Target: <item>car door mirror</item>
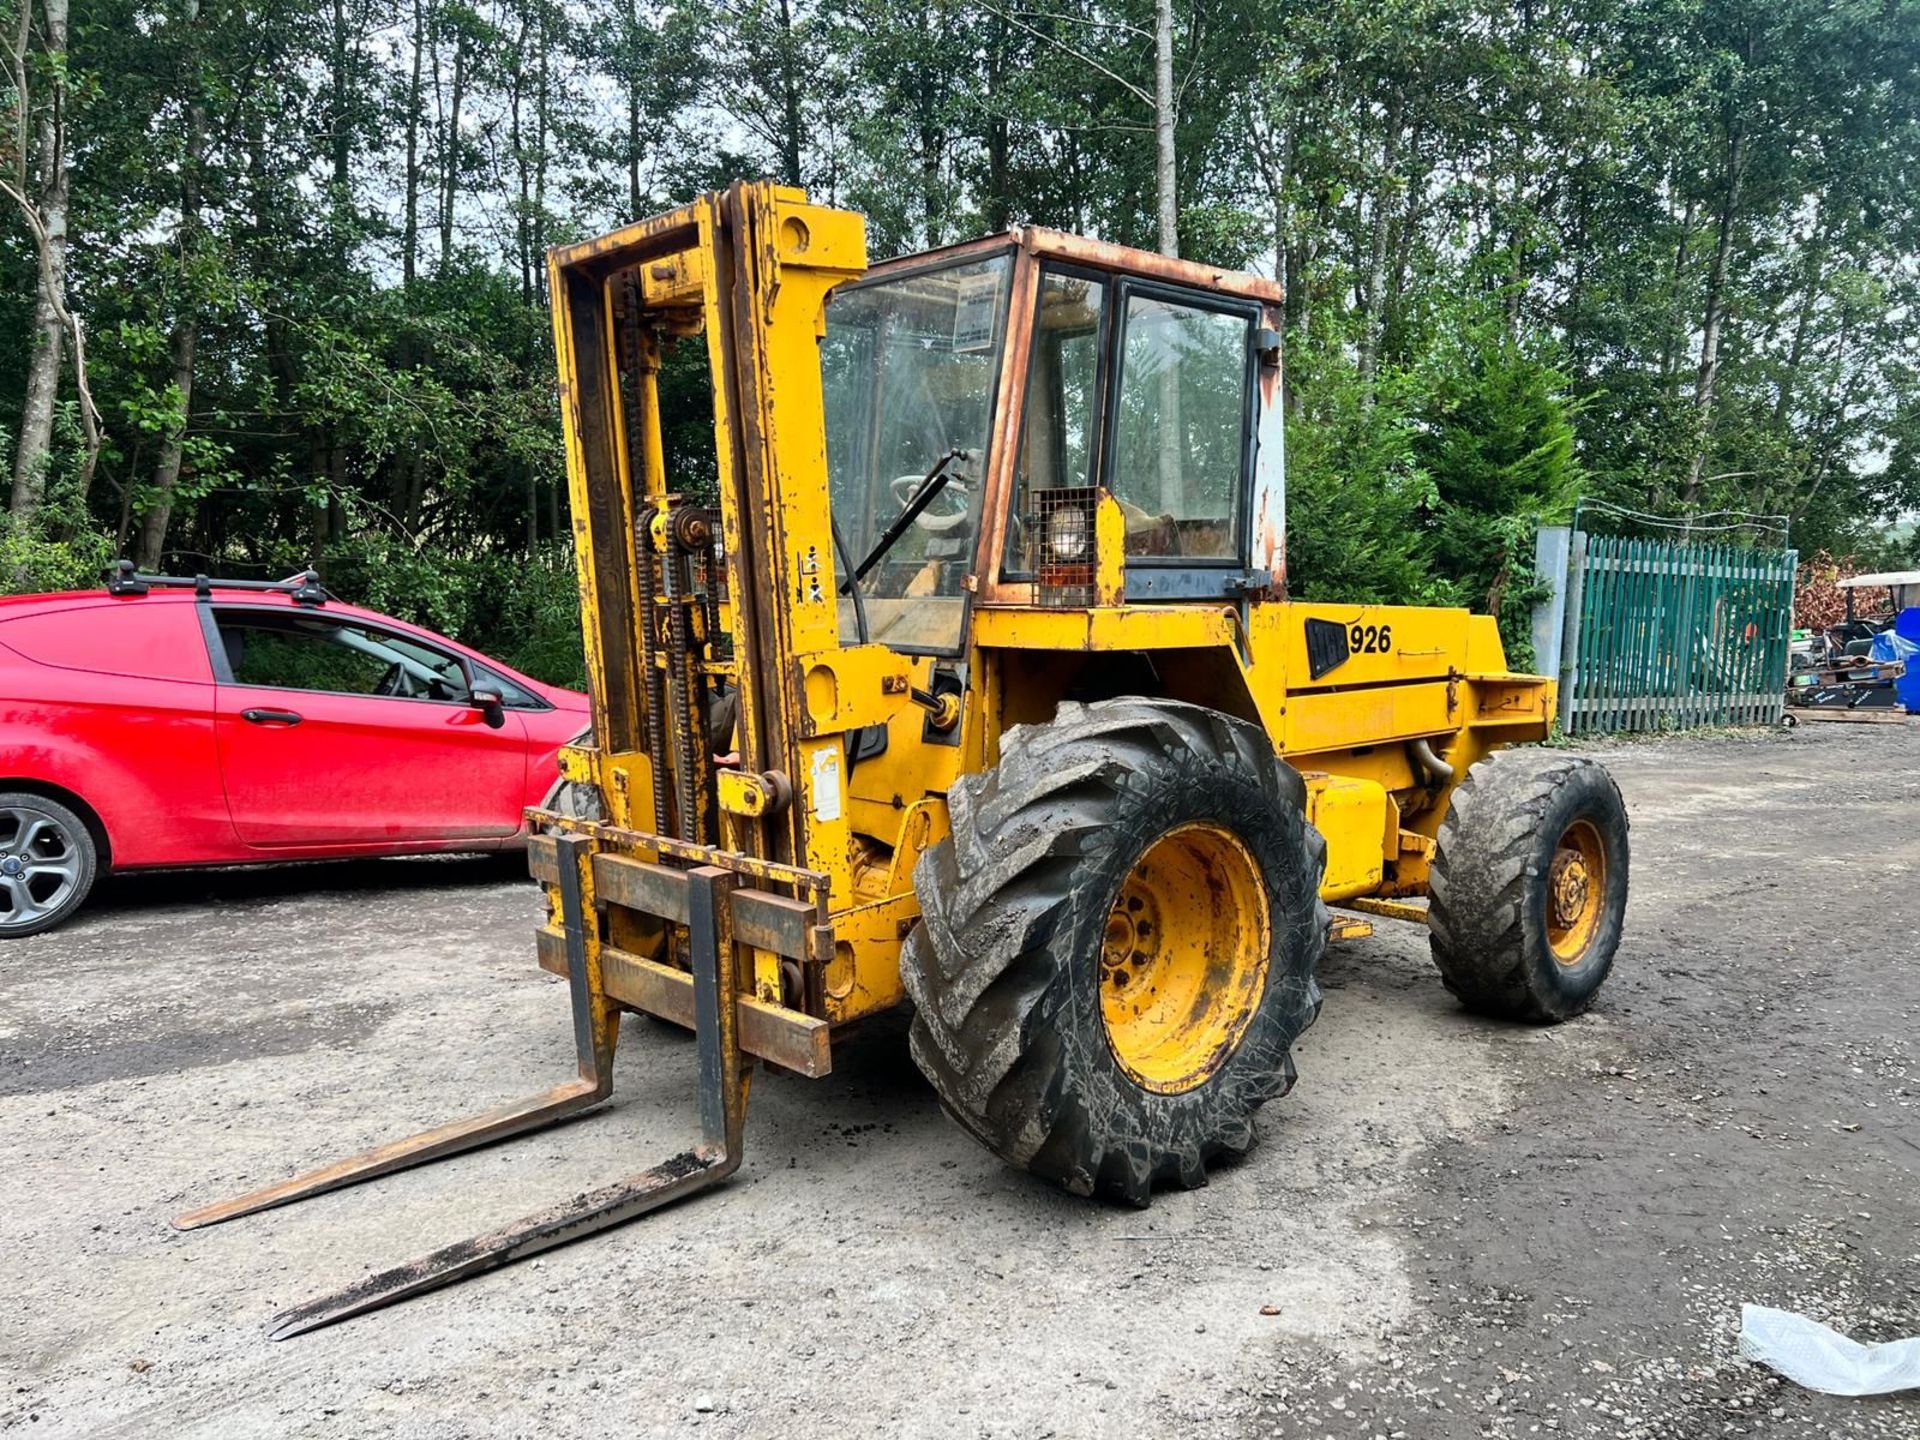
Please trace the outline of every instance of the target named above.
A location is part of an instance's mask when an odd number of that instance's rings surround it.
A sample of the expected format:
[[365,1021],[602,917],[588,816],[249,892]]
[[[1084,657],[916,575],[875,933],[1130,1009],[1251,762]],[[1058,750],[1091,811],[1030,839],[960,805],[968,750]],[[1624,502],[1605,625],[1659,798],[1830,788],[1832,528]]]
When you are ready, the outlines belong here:
[[484,688],[471,690],[468,703],[482,714],[484,722],[489,728],[500,729],[505,723],[505,709],[503,697],[498,691]]

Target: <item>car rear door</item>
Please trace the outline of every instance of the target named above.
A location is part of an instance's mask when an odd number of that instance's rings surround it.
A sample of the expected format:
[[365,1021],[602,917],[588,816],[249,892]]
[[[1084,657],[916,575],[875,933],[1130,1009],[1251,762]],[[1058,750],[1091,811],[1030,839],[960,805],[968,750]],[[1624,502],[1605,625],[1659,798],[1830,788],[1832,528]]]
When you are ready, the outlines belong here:
[[0,774],[62,786],[94,810],[109,833],[112,862],[117,867],[195,863],[234,858],[237,846],[217,762],[213,711],[216,688],[193,602],[186,597],[158,594],[148,597],[14,601],[0,611]]
[[496,729],[467,700],[466,666],[458,656],[398,631],[299,607],[211,606],[208,638],[217,679],[216,723],[222,774],[235,827],[244,843],[258,848],[396,847],[496,841],[517,833],[526,783],[527,745],[524,723],[511,710]]

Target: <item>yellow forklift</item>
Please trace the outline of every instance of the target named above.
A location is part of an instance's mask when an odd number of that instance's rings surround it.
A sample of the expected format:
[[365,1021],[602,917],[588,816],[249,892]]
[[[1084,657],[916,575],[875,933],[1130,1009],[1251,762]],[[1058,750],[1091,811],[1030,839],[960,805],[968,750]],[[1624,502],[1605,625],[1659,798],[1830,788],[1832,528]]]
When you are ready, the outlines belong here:
[[[757,1064],[824,1076],[842,1026],[911,1003],[911,1052],[950,1116],[1000,1158],[1070,1190],[1145,1206],[1156,1186],[1203,1184],[1209,1165],[1254,1143],[1254,1110],[1293,1084],[1292,1044],[1316,1016],[1329,906],[1427,924],[1441,978],[1471,1008],[1523,1021],[1554,1022],[1584,1009],[1610,970],[1628,889],[1627,821],[1615,784],[1593,760],[1520,745],[1549,734],[1552,682],[1508,670],[1494,619],[1443,609],[1287,600],[1279,285],[1269,281],[1033,227],[868,268],[863,219],[765,183],[742,184],[548,258],[594,723],[593,744],[563,754],[564,802],[532,816],[531,867],[549,897],[537,960],[569,981],[578,1075],[554,1090],[179,1218],[190,1229],[552,1124],[607,1097],[621,1012],[651,1014],[697,1033],[700,1139],[661,1165],[287,1312],[269,1333],[307,1330],[604,1228],[725,1178],[740,1162],[749,1077]],[[717,504],[675,491],[663,442],[659,371],[669,346],[702,347],[712,380]]]

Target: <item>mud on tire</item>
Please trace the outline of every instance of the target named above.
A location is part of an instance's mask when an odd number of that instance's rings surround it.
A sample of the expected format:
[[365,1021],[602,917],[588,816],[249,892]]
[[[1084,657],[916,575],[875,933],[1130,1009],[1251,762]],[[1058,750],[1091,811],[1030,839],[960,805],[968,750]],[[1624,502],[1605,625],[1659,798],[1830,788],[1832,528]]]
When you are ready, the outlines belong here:
[[[1328,921],[1319,894],[1326,843],[1305,818],[1305,786],[1257,727],[1199,706],[1131,698],[1062,706],[1052,722],[1008,731],[996,770],[963,779],[948,795],[954,834],[923,856],[914,875],[923,917],[902,951],[902,977],[917,1009],[911,1032],[912,1055],[955,1121],[1004,1159],[1080,1194],[1097,1193],[1144,1206],[1157,1183],[1204,1184],[1210,1159],[1252,1146],[1254,1110],[1289,1089],[1296,1075],[1289,1048],[1319,1012],[1316,972]],[[1147,1087],[1120,1061],[1103,1022],[1101,961],[1110,912],[1123,884],[1150,846],[1185,824],[1202,824],[1233,836],[1263,881],[1271,932],[1263,979],[1235,1039],[1211,1058],[1203,1078],[1174,1094]]]
[[[1628,820],[1618,789],[1604,766],[1590,759],[1533,748],[1494,752],[1475,763],[1452,794],[1449,812],[1439,828],[1430,878],[1430,940],[1432,956],[1449,990],[1471,1009],[1493,1016],[1542,1023],[1562,1021],[1585,1010],[1609,974],[1621,933],[1628,883]],[[1582,888],[1597,908],[1578,933],[1578,945],[1556,931],[1555,865],[1569,835],[1583,848],[1598,847],[1604,869]]]

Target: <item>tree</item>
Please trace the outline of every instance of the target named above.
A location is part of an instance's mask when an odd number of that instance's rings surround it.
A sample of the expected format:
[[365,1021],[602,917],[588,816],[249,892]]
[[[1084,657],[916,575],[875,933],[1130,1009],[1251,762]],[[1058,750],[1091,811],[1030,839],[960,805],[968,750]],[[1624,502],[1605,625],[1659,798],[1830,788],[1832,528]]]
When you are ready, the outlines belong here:
[[179,281],[179,312],[172,323],[168,347],[171,369],[169,398],[178,406],[177,422],[169,427],[161,443],[153,478],[153,492],[142,525],[135,563],[148,570],[159,566],[186,450],[202,298],[192,292],[199,267],[207,139],[207,117],[203,83],[200,0],[184,0],[179,24],[182,32],[179,96],[184,116],[178,160],[180,194],[173,270]]
[[[1002,21],[1054,52],[1054,59],[1083,69],[1146,109],[1153,138],[1152,165],[1156,246],[1163,255],[1179,256],[1179,211],[1177,138],[1179,97],[1174,81],[1175,20],[1172,0],[1153,0],[1153,17],[1147,26],[1096,6],[1061,7],[1044,12],[986,7]],[[1143,67],[1150,71],[1151,79],[1132,79]]]
[[69,60],[69,0],[24,0],[13,0],[18,9],[9,18],[5,77],[9,103],[4,190],[31,236],[36,262],[35,301],[28,363],[14,460],[10,510],[18,522],[30,521],[43,503],[60,379],[69,342],[87,444],[80,482],[84,491],[100,449],[99,416],[88,385],[83,328],[68,306],[71,116],[77,92]]
[[739,0],[717,8],[711,65],[720,82],[720,106],[771,152],[776,176],[786,185],[805,185],[812,102],[810,87],[819,81],[826,66],[825,31],[813,13],[794,0]]

